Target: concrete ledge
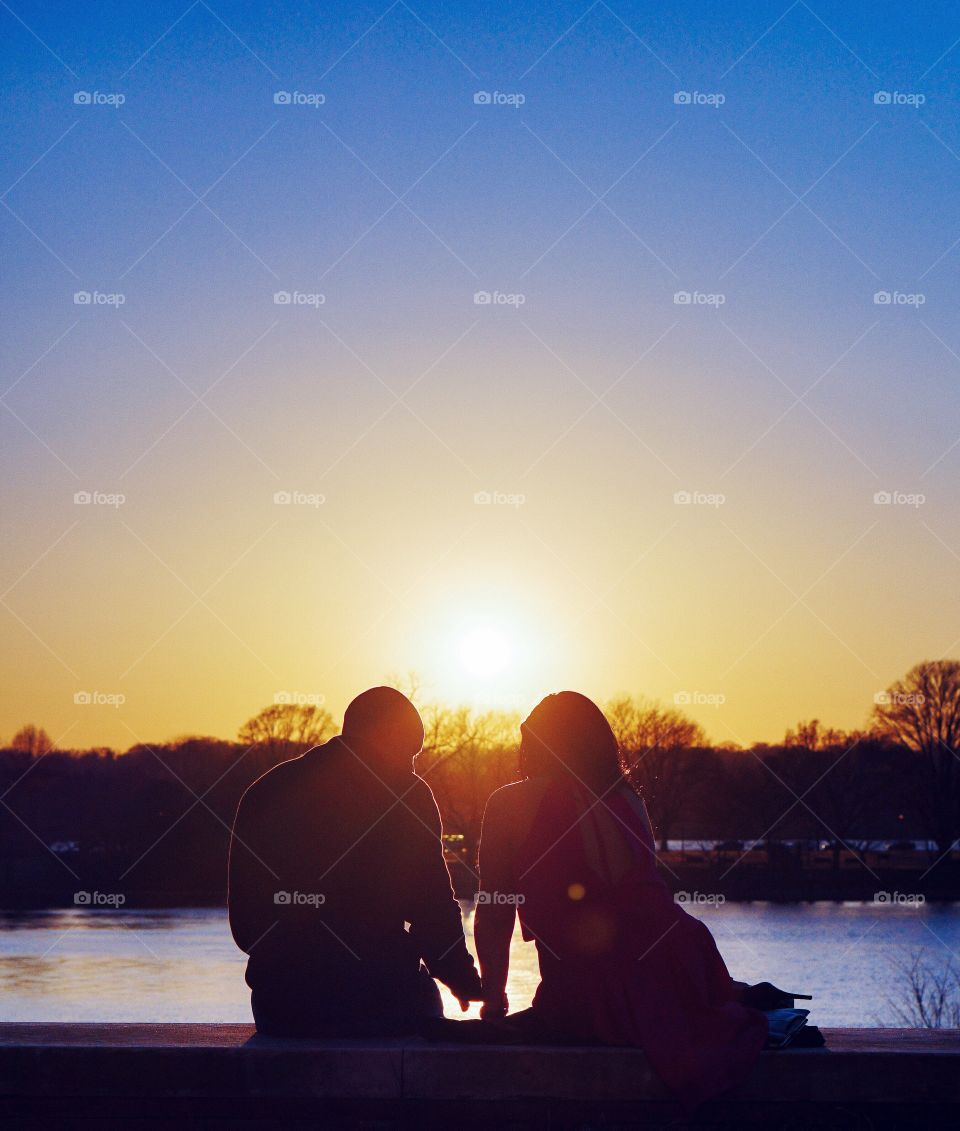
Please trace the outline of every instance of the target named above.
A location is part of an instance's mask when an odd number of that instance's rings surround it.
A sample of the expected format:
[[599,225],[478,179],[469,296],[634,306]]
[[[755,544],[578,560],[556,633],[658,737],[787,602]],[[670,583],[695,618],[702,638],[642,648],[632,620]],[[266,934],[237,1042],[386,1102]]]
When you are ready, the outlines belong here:
[[17,1127],[164,1127],[199,1118],[207,1126],[294,1126],[322,1120],[325,1126],[355,1126],[484,1127],[496,1122],[516,1127],[658,1126],[848,1128],[859,1126],[960,1128],[960,1031],[828,1029],[828,1048],[765,1053],[749,1081],[687,1122],[650,1071],[643,1053],[629,1049],[459,1046],[416,1041],[296,1041],[261,1038],[245,1025],[0,1024],[0,1117]]

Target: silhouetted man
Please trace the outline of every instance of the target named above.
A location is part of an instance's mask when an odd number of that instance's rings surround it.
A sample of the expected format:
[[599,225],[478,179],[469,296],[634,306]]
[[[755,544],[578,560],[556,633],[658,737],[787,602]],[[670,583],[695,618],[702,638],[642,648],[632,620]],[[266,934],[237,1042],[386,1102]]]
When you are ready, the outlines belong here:
[[479,978],[464,941],[461,917],[443,856],[439,813],[429,786],[412,772],[412,761],[423,743],[423,725],[415,706],[397,690],[381,686],[362,693],[346,709],[342,735],[270,770],[250,786],[240,801],[230,848],[229,913],[234,940],[249,956],[246,976],[258,1031],[275,1035],[367,1034],[413,1032],[423,1020],[442,1016],[439,992],[431,977],[444,981],[463,1004],[481,997]]

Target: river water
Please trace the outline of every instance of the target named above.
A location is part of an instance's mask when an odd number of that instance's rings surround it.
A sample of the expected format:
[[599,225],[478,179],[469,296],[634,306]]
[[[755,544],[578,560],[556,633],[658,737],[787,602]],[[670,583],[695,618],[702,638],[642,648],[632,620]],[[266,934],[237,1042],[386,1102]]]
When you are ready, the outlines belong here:
[[[0,1021],[190,1021],[250,1022],[249,993],[243,979],[245,958],[232,943],[223,909],[77,910],[0,914]],[[746,981],[770,980],[788,990],[813,993],[810,1021],[829,1026],[868,1026],[897,1024],[895,1005],[905,997],[905,979],[898,967],[919,951],[936,966],[952,960],[960,968],[960,904],[894,905],[815,903],[803,904],[727,903],[721,906],[691,906],[690,911],[708,923],[734,977]],[[515,935],[508,992],[513,1009],[528,1006],[538,980],[535,949]],[[461,1016],[457,1005],[444,990],[447,1016]],[[472,909],[465,909],[465,924],[472,949]]]

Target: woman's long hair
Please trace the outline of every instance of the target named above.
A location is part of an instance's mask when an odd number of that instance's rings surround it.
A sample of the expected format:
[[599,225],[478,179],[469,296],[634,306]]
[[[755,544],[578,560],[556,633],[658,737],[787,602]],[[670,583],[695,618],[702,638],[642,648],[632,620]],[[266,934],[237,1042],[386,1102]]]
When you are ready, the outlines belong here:
[[620,781],[627,781],[618,743],[609,722],[598,706],[584,695],[571,691],[561,691],[547,696],[537,705],[521,725],[520,772],[523,777],[568,775],[584,784],[600,796]]

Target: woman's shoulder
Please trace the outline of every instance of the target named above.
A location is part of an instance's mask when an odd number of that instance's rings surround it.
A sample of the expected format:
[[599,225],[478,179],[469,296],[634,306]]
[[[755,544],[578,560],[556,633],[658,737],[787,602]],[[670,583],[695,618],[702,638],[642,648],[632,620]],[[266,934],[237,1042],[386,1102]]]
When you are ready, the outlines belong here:
[[499,787],[490,795],[489,802],[495,802],[499,804],[509,804],[514,803],[528,794],[532,779],[524,779],[508,783]]
[[481,841],[481,870],[487,879],[500,868],[512,868],[506,862],[513,858],[529,832],[537,813],[542,795],[542,787],[536,779],[525,779],[500,787],[489,797],[484,814]]
[[486,814],[506,820],[521,813],[527,812],[538,805],[543,796],[545,783],[541,779],[529,778],[502,786],[493,792],[487,801]]

